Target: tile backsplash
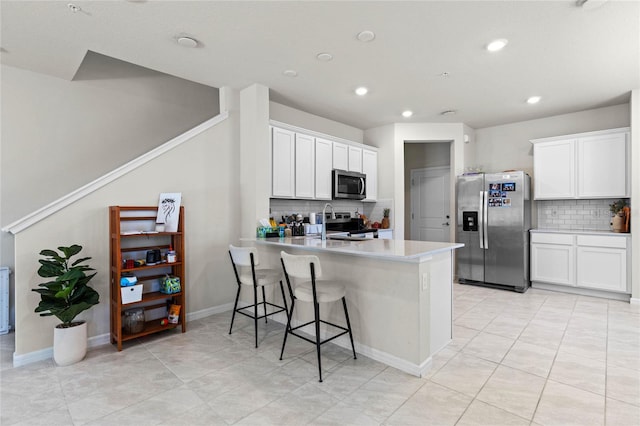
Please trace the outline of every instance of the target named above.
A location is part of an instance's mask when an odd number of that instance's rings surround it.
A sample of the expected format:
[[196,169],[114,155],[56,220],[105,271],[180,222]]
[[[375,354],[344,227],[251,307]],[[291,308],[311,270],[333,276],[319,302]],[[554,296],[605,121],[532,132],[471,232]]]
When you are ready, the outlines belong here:
[[[304,216],[308,216],[310,212],[322,212],[324,205],[328,202],[333,206],[335,212],[350,212],[354,218],[356,212],[365,214],[372,222],[382,220],[384,208],[391,208],[393,203],[393,199],[378,200],[376,203],[351,200],[308,200],[270,199],[270,216],[279,221],[283,216],[300,213]],[[390,218],[392,224],[393,222],[393,211],[391,211]]]
[[611,230],[610,224],[612,216],[610,209],[610,205],[619,199],[595,199],[593,200],[541,200],[536,202],[537,206],[538,220],[538,228],[543,229],[578,230],[586,230],[607,231]]

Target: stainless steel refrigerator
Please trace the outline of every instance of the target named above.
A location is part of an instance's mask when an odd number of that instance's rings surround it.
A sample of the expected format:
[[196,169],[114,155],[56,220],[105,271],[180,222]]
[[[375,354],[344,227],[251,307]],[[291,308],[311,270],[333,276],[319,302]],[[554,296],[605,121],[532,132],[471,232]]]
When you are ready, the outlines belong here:
[[523,292],[530,286],[529,273],[529,232],[531,219],[530,178],[524,171],[463,175],[458,177],[456,186],[457,202],[456,228],[457,232],[456,241],[466,244],[462,249],[457,250],[457,273],[459,282],[463,283],[493,286]]

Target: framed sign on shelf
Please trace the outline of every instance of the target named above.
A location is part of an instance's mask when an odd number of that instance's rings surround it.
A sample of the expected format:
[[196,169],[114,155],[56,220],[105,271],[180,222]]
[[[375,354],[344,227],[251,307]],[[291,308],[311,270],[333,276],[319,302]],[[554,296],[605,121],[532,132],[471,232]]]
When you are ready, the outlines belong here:
[[181,200],[181,193],[160,193],[156,222],[158,224],[164,224],[164,232],[177,232],[180,208]]

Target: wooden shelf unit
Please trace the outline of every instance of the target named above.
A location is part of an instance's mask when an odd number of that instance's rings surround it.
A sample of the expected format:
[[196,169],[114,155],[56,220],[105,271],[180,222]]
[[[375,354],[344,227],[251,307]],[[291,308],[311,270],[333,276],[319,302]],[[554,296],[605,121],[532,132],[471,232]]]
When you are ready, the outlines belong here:
[[[110,226],[110,338],[112,344],[117,344],[118,351],[122,350],[122,342],[158,332],[181,327],[182,333],[186,332],[185,256],[184,231],[184,207],[180,207],[177,232],[154,232],[157,211],[158,207],[140,206],[109,206]],[[168,307],[172,304],[181,305],[179,323],[162,325],[161,318],[147,319],[143,331],[127,335],[123,329],[123,312],[131,308],[144,308],[146,318],[146,312],[154,311],[156,316],[164,309],[164,318],[168,317]],[[163,259],[170,246],[176,253],[177,261],[173,263],[162,263],[131,268],[126,268],[123,260],[136,256],[143,259],[147,250],[160,249]],[[128,272],[134,273],[138,279],[138,284],[143,284],[143,293],[141,301],[124,304],[122,302],[120,281],[122,274]],[[147,283],[159,282],[166,274],[180,278],[181,292],[173,294],[164,294],[159,291],[149,291]],[[140,227],[140,233],[128,233],[132,227]]]

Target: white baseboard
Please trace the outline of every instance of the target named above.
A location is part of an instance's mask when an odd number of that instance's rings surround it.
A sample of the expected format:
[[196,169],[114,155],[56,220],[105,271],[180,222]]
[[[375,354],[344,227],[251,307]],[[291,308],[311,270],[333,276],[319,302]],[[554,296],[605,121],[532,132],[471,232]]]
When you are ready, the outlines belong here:
[[28,364],[45,360],[52,358],[53,354],[53,347],[43,349],[27,353],[22,355],[17,355],[14,351],[13,358],[13,366],[18,367],[23,366]]
[[584,288],[553,284],[550,284],[542,282],[532,281],[530,287],[545,290],[559,292],[582,295],[586,296],[597,297],[628,302],[630,302],[630,294],[611,292]]
[[233,310],[234,303],[228,303],[226,304],[212,307],[197,311],[187,313],[186,318],[187,316],[187,321],[192,321],[204,318],[213,315]]
[[639,305],[640,305],[640,298],[631,298],[630,300],[630,304]]
[[[432,356],[420,364],[416,364],[387,353],[356,342],[354,344],[357,353],[412,375],[419,377],[424,377],[427,372],[431,369],[432,363]],[[351,352],[351,343],[348,335],[344,335],[331,342]],[[286,325],[286,316],[282,312],[271,317],[276,321]],[[312,325],[308,326],[299,330],[313,336],[315,332]],[[295,327],[301,324],[301,321],[293,320],[291,325]],[[321,336],[323,339],[327,338],[326,332],[321,329]]]
[[[430,357],[421,364],[415,364],[385,352],[367,346],[356,342],[355,343],[356,352],[374,360],[378,361],[402,371],[415,376],[422,377],[431,369],[432,363],[432,358]],[[41,350],[31,352],[21,355],[13,354],[13,366],[18,367],[35,362],[51,359],[53,355],[53,348],[49,347]],[[229,311],[233,309],[233,303],[225,304],[193,312],[187,314],[187,320],[190,321],[201,319],[213,315]],[[88,338],[88,348],[93,348],[108,344],[110,343],[110,334],[106,333]],[[351,345],[347,335],[345,335],[333,340],[335,344],[347,350],[351,350]],[[282,312],[270,317],[274,320],[285,325],[287,316]],[[295,319],[291,324],[295,327],[301,323]],[[239,306],[248,305],[248,303],[240,301]],[[309,327],[308,334],[313,334],[314,331]],[[322,337],[326,338],[324,331]],[[304,327],[301,331],[305,331]]]
[[[43,349],[19,355],[14,352],[13,357],[13,366],[18,367],[33,363],[53,358],[53,347],[49,347]],[[209,308],[187,314],[187,321],[191,321],[207,317],[212,315],[229,311],[233,309],[233,303],[226,304]],[[110,333],[106,333],[100,335],[89,337],[87,343],[88,349],[90,349],[108,344],[110,344]]]
[[[22,355],[17,355],[14,351],[13,358],[13,366],[18,367],[33,363],[53,358],[53,347],[49,347],[40,350],[27,353]],[[89,337],[87,343],[88,349],[99,347],[110,343],[110,333],[106,333],[100,335]]]

